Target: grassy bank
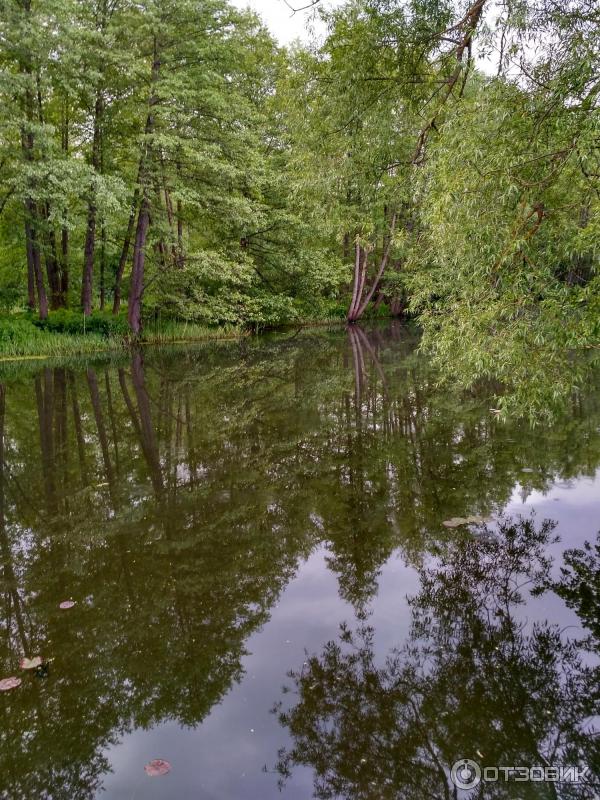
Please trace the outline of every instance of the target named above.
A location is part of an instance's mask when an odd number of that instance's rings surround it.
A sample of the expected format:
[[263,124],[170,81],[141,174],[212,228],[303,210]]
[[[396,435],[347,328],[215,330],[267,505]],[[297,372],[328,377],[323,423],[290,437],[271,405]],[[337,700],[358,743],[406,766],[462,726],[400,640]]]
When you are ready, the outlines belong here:
[[[31,360],[127,351],[133,343],[125,320],[121,317],[97,313],[84,321],[82,315],[71,312],[52,312],[47,321],[43,323],[25,314],[0,317],[0,362],[19,360]],[[235,339],[240,339],[258,331],[247,326],[226,325],[210,326],[187,322],[170,320],[158,322],[150,321],[145,326],[143,335],[135,344],[165,346],[172,344]],[[344,324],[344,320],[337,317],[323,319],[314,319],[291,322],[283,328]]]
[[[114,322],[98,315],[88,323],[84,332],[84,324],[78,314],[78,322],[81,326],[81,331],[71,322],[63,324],[53,320],[46,326],[32,321],[28,316],[0,318],[0,361],[20,359],[41,359],[74,355],[92,355],[96,353],[127,350],[133,344],[127,328],[118,318]],[[148,324],[140,340],[142,344],[166,345],[174,343],[236,338],[246,336],[248,331],[240,327],[230,326],[211,327],[183,322],[169,321],[158,324]]]

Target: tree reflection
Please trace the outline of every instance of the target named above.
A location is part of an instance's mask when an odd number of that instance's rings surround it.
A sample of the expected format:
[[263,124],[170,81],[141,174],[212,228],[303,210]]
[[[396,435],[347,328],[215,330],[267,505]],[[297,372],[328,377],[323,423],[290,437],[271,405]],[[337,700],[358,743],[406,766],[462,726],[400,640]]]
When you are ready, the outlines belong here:
[[[280,719],[292,736],[293,746],[281,752],[277,768],[284,783],[296,765],[310,765],[315,771],[315,796],[321,798],[447,798],[459,796],[449,777],[451,766],[462,757],[473,758],[483,766],[582,765],[598,770],[599,744],[588,719],[599,712],[598,671],[586,664],[578,644],[569,640],[552,624],[528,624],[520,610],[530,590],[538,591],[549,579],[550,560],[545,556],[554,525],[547,521],[537,528],[531,519],[503,520],[496,535],[485,531],[449,545],[445,552],[420,571],[421,591],[409,601],[413,626],[406,642],[390,652],[383,663],[376,662],[373,628],[363,624],[355,631],[343,626],[339,642],[330,642],[321,654],[308,659],[301,671],[291,675],[298,701],[286,711],[279,706]],[[470,797],[596,798],[600,774],[590,772],[584,785],[562,785],[559,795],[554,784],[488,783],[473,791]]]
[[[261,339],[184,352],[135,352],[129,360],[53,367],[20,366],[16,376],[5,370],[0,396],[0,663],[3,676],[16,673],[21,655],[54,657],[47,679],[29,676],[19,691],[3,696],[0,712],[2,726],[0,792],[14,800],[46,796],[63,800],[94,797],[107,766],[102,752],[130,729],[170,719],[196,726],[242,675],[246,641],[267,619],[282,590],[314,548],[324,545],[341,594],[363,616],[377,592],[379,571],[394,551],[420,567],[449,540],[441,521],[449,517],[488,513],[504,506],[518,480],[524,488],[542,490],[557,479],[593,473],[600,460],[600,407],[593,393],[560,422],[535,430],[522,423],[500,423],[490,413],[486,394],[450,394],[438,388],[436,374],[414,349],[415,341],[399,326],[368,331],[353,327],[348,339],[336,333],[308,332],[269,343]],[[512,629],[494,616],[500,662]],[[347,671],[347,695],[358,697],[357,664]],[[475,626],[466,643],[483,648],[486,633]],[[543,641],[541,630],[531,642],[530,662],[539,656]],[[444,721],[441,685],[429,699]],[[70,596],[79,603],[67,616],[56,608]],[[369,652],[370,633],[365,630],[357,653]],[[434,718],[423,698],[417,706],[425,719]],[[372,677],[374,698],[384,677]]]
[[582,645],[591,651],[600,653],[600,532],[594,545],[586,541],[583,548],[566,550],[564,557],[564,565],[561,569],[561,577],[559,581],[552,582],[551,586],[566,603],[568,607],[572,608],[577,614],[588,634],[586,638],[582,641]]

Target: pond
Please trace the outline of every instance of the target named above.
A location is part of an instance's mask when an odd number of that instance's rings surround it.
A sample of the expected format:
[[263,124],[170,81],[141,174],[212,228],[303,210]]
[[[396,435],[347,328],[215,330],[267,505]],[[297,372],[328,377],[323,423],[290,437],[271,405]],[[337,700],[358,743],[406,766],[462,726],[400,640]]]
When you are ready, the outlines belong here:
[[[0,678],[18,677],[22,684],[0,694],[0,797],[12,800],[195,798],[214,800],[341,798],[597,798],[599,769],[597,653],[600,647],[600,403],[595,376],[563,413],[539,424],[498,417],[485,387],[465,393],[444,386],[412,336],[398,325],[374,328],[318,329],[177,350],[149,350],[88,363],[4,368],[0,392]],[[453,773],[468,788],[457,790],[450,770],[463,758],[486,770],[478,786],[468,790],[475,766]],[[560,783],[539,780],[539,768],[571,767]],[[154,759],[169,761],[169,773],[151,778],[143,768]],[[498,767],[538,768],[524,783],[525,773],[498,773]],[[25,671],[19,661],[38,656],[42,665]]]

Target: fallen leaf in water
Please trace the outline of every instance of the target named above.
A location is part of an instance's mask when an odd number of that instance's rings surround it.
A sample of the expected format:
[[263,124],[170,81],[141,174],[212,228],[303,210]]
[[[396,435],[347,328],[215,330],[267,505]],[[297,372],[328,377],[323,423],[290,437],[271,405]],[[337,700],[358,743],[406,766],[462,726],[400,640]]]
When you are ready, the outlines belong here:
[[154,759],[145,765],[144,769],[147,775],[151,777],[155,777],[165,775],[170,772],[171,766],[169,762],[162,759]]
[[69,609],[73,607],[76,603],[76,601],[68,600],[67,601],[63,601],[59,604],[59,608],[63,610]]
[[448,520],[442,522],[443,525],[448,528],[455,528],[467,523],[467,519],[460,517],[455,517]]
[[31,670],[36,669],[42,665],[43,660],[39,655],[31,659],[24,657],[20,662],[20,668],[24,670]]
[[481,525],[491,520],[489,517],[485,517],[473,515],[468,517],[455,517],[445,521],[441,524],[448,528],[455,528],[464,525],[474,524]]
[[0,691],[8,691],[15,688],[19,687],[23,681],[19,678],[15,677],[11,677],[0,680]]

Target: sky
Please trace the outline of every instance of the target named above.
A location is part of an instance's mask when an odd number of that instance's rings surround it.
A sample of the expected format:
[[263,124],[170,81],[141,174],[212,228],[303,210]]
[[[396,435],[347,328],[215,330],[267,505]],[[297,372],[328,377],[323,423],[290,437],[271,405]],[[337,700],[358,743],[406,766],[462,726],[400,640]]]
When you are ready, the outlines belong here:
[[[305,42],[308,38],[307,25],[314,16],[314,11],[299,11],[294,14],[283,0],[233,0],[233,4],[241,8],[250,7],[260,15],[280,44],[286,44],[297,38],[303,39]],[[299,8],[307,4],[310,0],[288,0],[291,6]],[[326,5],[330,7],[341,4],[342,0],[326,0]]]

